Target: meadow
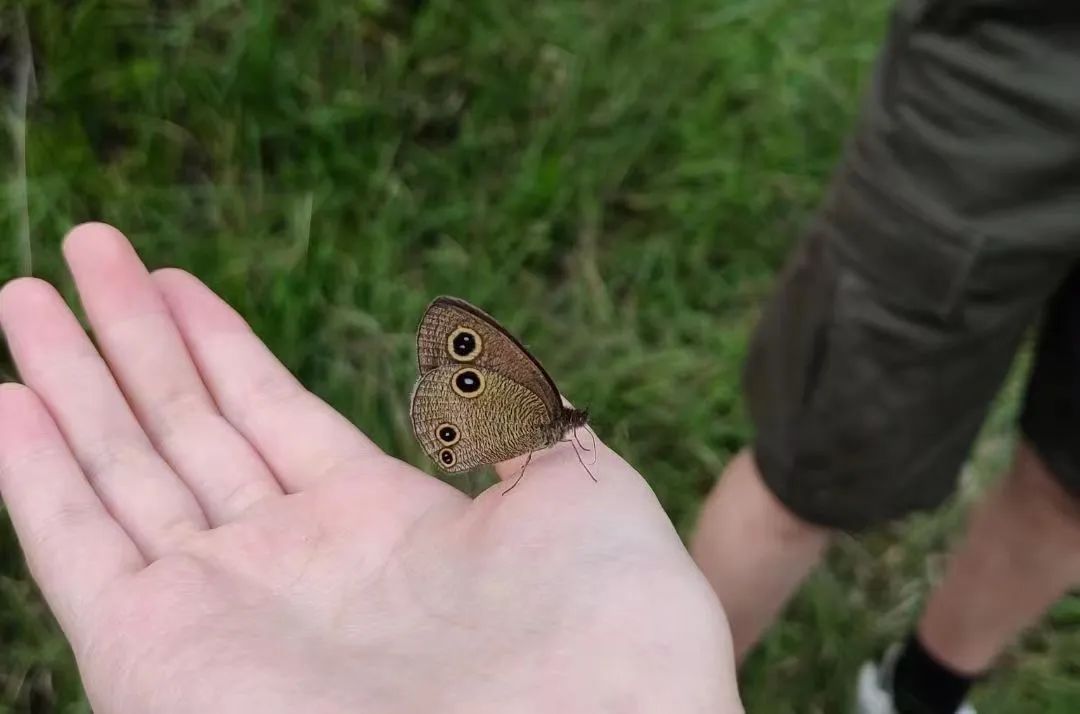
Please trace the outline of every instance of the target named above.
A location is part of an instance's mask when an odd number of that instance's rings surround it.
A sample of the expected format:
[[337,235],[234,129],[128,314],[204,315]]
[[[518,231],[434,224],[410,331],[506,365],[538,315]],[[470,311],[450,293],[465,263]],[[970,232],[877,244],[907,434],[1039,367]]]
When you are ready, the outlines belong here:
[[[74,223],[95,218],[125,230],[151,267],[176,265],[194,272],[232,303],[299,378],[392,453],[428,469],[409,428],[407,408],[415,373],[413,334],[422,309],[436,294],[460,295],[492,312],[527,343],[576,405],[589,407],[596,431],[646,476],[681,533],[689,533],[700,501],[729,457],[751,436],[739,391],[748,334],[786,254],[813,213],[843,146],[886,28],[889,4],[881,0],[365,0],[354,2],[106,0],[0,0],[0,280],[31,273],[54,281],[73,296],[59,256],[59,240]],[[919,515],[859,539],[844,538],[748,664],[742,680],[744,703],[752,714],[845,713],[858,664],[906,631],[963,520],[964,507],[1007,460],[1024,365],[1022,359],[985,429],[958,496],[937,513]],[[88,712],[68,649],[26,573],[13,533],[0,509],[0,712]],[[1071,597],[1011,650],[975,699],[984,714],[1080,712],[1080,597]],[[481,473],[461,483],[474,492],[491,482]],[[0,379],[17,378],[9,359],[0,355]]]

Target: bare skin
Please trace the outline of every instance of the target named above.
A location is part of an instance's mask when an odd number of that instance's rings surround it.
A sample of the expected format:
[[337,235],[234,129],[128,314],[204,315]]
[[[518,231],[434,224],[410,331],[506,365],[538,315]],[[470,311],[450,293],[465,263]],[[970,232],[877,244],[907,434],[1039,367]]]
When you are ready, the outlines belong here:
[[979,674],[990,668],[1000,653],[1024,630],[1033,624],[1080,579],[1080,503],[1065,491],[1029,445],[1021,442],[1012,468],[973,511],[964,539],[952,555],[944,578],[929,598],[918,628],[922,642],[930,652],[957,671],[968,674]]
[[[18,279],[0,291],[0,322],[24,383],[0,386],[0,489],[33,573],[73,646],[92,706],[101,714],[205,712],[741,712],[727,623],[719,604],[644,480],[616,454],[597,442],[597,484],[584,475],[569,443],[536,454],[522,483],[507,497],[499,484],[475,499],[380,451],[369,439],[299,384],[229,307],[192,276],[172,269],[149,275],[126,240],[108,225],[88,224],[74,230],[64,249],[101,352],[96,350],[58,293],[40,280]],[[500,465],[501,477],[516,477],[519,463]]]
[[696,529],[691,539],[691,553],[719,596],[729,619],[737,662],[741,662],[776,618],[787,601],[820,560],[829,542],[830,532],[797,518],[780,503],[762,481],[751,453],[748,449],[739,453],[729,464],[702,507]]
[[[958,672],[973,674],[986,671],[1005,647],[1043,615],[1048,607],[1080,579],[1080,504],[1060,486],[1029,446],[1021,441],[1014,465],[974,509],[965,538],[952,555],[944,578],[933,591],[917,628],[921,639],[934,656]],[[804,579],[818,563],[829,542],[829,532],[795,517],[765,487],[749,452],[743,452],[731,462],[705,505],[691,546],[694,557],[720,596],[731,623],[737,661],[742,661]]]

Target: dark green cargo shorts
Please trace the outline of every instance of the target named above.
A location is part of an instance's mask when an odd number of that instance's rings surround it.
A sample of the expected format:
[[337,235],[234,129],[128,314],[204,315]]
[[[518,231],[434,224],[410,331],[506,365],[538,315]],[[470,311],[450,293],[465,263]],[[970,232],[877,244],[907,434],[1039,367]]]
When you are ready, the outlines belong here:
[[899,4],[859,122],[824,203],[785,270],[754,334],[745,374],[748,405],[756,431],[754,452],[767,484],[792,511],[813,523],[857,531],[913,511],[936,506],[952,492],[961,466],[1026,333],[1043,315],[1040,340],[1021,422],[1022,431],[1070,492],[1080,497],[1080,193],[1080,2],[1039,0],[927,0]]

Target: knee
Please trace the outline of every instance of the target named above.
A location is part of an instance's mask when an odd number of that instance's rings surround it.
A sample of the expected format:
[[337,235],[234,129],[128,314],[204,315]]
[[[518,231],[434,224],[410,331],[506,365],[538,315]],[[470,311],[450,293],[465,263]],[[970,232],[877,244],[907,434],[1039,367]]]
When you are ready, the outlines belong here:
[[1017,448],[1014,464],[1006,477],[1001,489],[1004,496],[1018,505],[1029,520],[1033,530],[1044,532],[1049,529],[1055,529],[1080,543],[1080,497],[1068,490],[1030,443],[1022,439]]
[[716,486],[708,498],[702,513],[703,521],[712,515],[729,521],[737,520],[744,532],[767,536],[773,541],[786,543],[793,547],[802,544],[812,547],[819,547],[827,543],[833,531],[804,518],[786,504],[766,482],[751,449],[747,448],[740,452],[728,465]]

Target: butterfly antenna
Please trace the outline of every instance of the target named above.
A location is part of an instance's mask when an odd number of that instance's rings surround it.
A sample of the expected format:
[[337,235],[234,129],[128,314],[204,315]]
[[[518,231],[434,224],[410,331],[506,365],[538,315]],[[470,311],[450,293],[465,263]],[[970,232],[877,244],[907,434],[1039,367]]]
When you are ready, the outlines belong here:
[[577,429],[574,429],[574,439],[576,440],[578,447],[582,450],[587,452],[591,451],[591,449],[584,447],[580,440],[578,436]]
[[587,431],[590,435],[591,439],[593,454],[593,465],[595,466],[597,458],[596,443],[596,436],[594,431],[590,427],[586,426]]
[[534,452],[530,452],[521,468],[521,469],[517,478],[511,486],[503,492],[504,496],[514,489],[520,482],[524,475],[526,467],[528,466],[531,461]]
[[[579,462],[594,482],[598,482],[598,480],[589,468],[583,461],[576,445],[571,442],[571,444],[579,461]],[[595,459],[594,464],[595,466]]]

